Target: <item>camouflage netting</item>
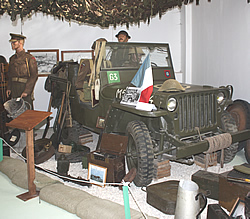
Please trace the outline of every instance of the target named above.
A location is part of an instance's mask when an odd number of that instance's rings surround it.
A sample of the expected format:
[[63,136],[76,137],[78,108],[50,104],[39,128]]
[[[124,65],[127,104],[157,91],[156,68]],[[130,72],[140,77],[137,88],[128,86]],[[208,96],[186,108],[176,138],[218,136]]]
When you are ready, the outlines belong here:
[[194,2],[199,5],[199,0],[123,0],[0,0],[0,16],[7,12],[10,16],[12,21],[16,20],[18,15],[20,15],[21,19],[28,17],[37,12],[42,12],[46,14],[52,15],[60,19],[70,21],[75,21],[79,23],[86,23],[96,25],[103,27],[113,26],[126,24],[127,27],[132,24],[140,24],[140,22],[148,22],[149,24],[151,18],[157,15],[161,18],[161,17],[166,11],[175,7],[180,7],[184,4],[188,4]]

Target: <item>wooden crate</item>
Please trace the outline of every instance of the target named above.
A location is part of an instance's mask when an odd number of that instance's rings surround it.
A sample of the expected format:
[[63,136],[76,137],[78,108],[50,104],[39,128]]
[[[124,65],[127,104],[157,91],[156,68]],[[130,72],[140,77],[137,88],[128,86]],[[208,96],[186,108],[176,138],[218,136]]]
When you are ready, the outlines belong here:
[[210,153],[209,155],[208,153],[206,157],[206,154],[203,154],[204,157],[196,156],[194,156],[194,163],[199,166],[205,169],[206,171],[208,167],[212,166],[216,166],[217,164],[217,154],[215,153]]
[[123,178],[125,175],[125,155],[127,146],[127,142],[128,140],[127,136],[123,136],[114,134],[103,133],[102,138],[100,144],[100,149],[95,151],[88,154],[88,163],[92,163],[107,168],[107,178],[106,182],[111,183],[120,183]]
[[204,170],[200,170],[198,171],[192,175],[191,179],[199,186],[200,191],[206,195],[207,197],[212,199],[219,200],[219,174],[210,172]]
[[[230,212],[234,204],[238,198],[245,200],[245,197],[250,190],[250,185],[249,183],[245,183],[239,182],[228,181],[227,176],[228,175],[230,171],[229,171],[219,175],[219,204]],[[234,171],[236,170],[231,170]]]

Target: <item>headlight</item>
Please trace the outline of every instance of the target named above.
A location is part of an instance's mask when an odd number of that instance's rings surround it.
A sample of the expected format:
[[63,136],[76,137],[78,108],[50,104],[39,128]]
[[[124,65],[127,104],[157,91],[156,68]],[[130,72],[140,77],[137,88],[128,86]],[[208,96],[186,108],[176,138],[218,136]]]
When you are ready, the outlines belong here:
[[222,104],[225,98],[225,96],[223,92],[220,92],[219,94],[218,92],[217,99],[218,104]]
[[167,103],[167,109],[171,112],[173,112],[176,108],[176,99],[174,98],[170,98]]

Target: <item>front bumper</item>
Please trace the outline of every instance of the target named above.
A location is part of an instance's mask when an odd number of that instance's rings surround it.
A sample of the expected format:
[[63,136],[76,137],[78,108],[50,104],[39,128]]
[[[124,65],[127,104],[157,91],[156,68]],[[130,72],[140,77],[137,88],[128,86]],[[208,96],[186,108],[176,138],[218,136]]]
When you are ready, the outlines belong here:
[[[208,150],[209,146],[209,145],[208,141],[204,140],[196,143],[185,144],[177,147],[176,150],[176,159],[179,159],[191,156],[195,154],[198,154]],[[232,138],[232,144],[238,142],[244,141],[250,139],[250,130],[248,129],[246,130],[244,130],[233,133],[230,133],[230,134]]]

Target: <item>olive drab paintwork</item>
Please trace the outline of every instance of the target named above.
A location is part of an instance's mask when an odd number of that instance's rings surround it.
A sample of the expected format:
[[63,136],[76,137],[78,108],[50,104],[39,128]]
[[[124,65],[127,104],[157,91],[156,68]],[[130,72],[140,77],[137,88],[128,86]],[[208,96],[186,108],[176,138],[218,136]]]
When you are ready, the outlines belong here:
[[[67,79],[62,78],[57,71],[50,75],[47,80],[56,87],[57,98],[61,99],[59,91],[64,92],[68,83],[72,84],[72,88],[70,92],[71,111],[73,119],[86,128],[97,133],[110,133],[122,135],[128,135],[127,162],[130,170],[133,167],[137,168],[137,176],[134,181],[139,186],[144,186],[149,183],[153,176],[153,159],[160,161],[165,159],[182,161],[183,162],[188,161],[193,155],[202,153],[210,148],[208,142],[203,139],[207,137],[216,136],[229,131],[225,128],[228,122],[228,116],[223,120],[226,107],[232,103],[232,86],[223,86],[218,88],[210,86],[201,86],[181,83],[163,83],[168,80],[176,81],[169,45],[162,43],[123,43],[100,41],[96,41],[95,46],[95,58],[93,62],[93,66],[84,79],[79,74],[79,63],[75,62],[66,62],[58,63],[67,69]],[[134,105],[124,104],[120,103],[127,87],[132,87],[131,82],[147,55],[150,56],[153,78],[153,92],[149,102],[156,106],[152,111],[137,110]],[[238,132],[235,129],[231,135],[233,144],[249,138],[250,134],[249,130]],[[123,52],[128,50],[127,59],[117,57],[120,61],[114,61],[113,57],[119,49]],[[81,77],[81,88],[75,86]],[[141,140],[136,138],[139,134],[145,138]],[[137,154],[144,150],[146,154]],[[133,95],[127,99],[134,98]],[[143,157],[142,161],[137,161]]]

